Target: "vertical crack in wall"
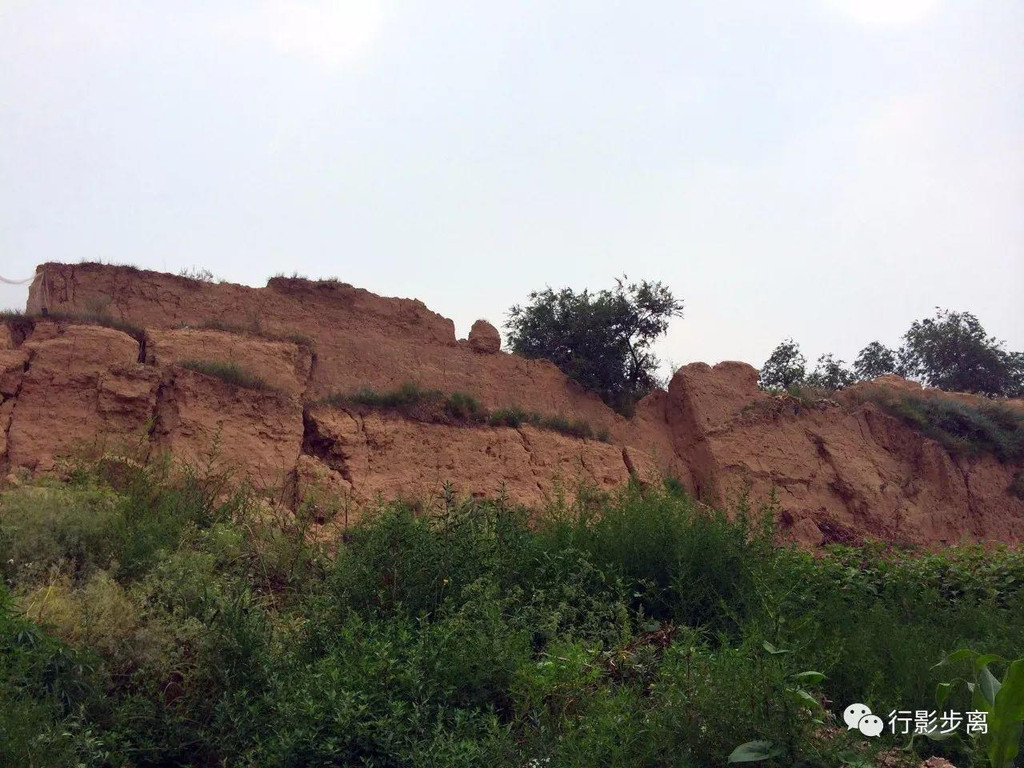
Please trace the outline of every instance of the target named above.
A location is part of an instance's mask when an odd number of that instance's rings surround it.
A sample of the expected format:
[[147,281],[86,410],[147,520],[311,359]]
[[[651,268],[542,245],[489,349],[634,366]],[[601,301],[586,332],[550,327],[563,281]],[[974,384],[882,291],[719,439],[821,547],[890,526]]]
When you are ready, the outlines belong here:
[[641,480],[638,470],[634,465],[629,456],[626,446],[622,446],[620,454],[624,465],[630,478],[637,480]]
[[4,452],[0,457],[0,472],[4,477],[9,470],[10,442],[10,435],[14,424],[23,387],[30,370],[35,354],[35,350],[29,349],[27,353],[28,355],[22,366],[22,374],[14,393],[9,397],[3,399],[2,404],[13,401],[13,403],[9,417],[4,429]]
[[517,427],[515,430],[519,436],[524,449],[527,453],[528,463],[532,477],[538,489],[543,493],[544,489],[537,472],[532,445],[522,429]]
[[173,395],[174,387],[174,375],[173,368],[167,368],[160,380],[155,393],[153,410],[147,431],[150,457],[155,453],[163,449],[166,437],[177,427],[178,419],[177,404]]
[[978,538],[982,538],[982,517],[978,510],[974,492],[973,492],[970,481],[970,466],[962,467],[956,457],[951,457],[951,459],[962,477],[965,487],[966,493],[968,524],[968,528],[973,535]]
[[303,403],[307,402],[311,396],[311,391],[314,385],[316,375],[318,368],[318,355],[314,349],[310,348],[310,361],[309,368],[303,388],[300,394],[300,398]]

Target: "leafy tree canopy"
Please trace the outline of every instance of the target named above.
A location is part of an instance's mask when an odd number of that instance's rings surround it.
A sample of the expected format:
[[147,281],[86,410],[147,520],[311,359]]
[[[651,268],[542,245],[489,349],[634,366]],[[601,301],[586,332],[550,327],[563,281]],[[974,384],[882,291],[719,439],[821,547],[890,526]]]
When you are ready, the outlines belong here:
[[769,389],[787,389],[793,385],[804,381],[806,374],[806,359],[800,351],[799,345],[794,342],[792,338],[788,338],[778,345],[761,369],[759,383],[762,388]]
[[976,317],[969,312],[955,312],[939,309],[934,318],[914,322],[903,338],[904,344],[900,351],[900,362],[907,375],[919,378],[926,384],[946,390],[972,392],[990,395],[1015,395],[1020,393],[1024,383],[1022,375],[1021,354],[1006,352],[1002,342],[988,335]]
[[873,341],[860,351],[854,363],[853,369],[856,379],[863,380],[875,378],[879,376],[899,373],[899,369],[896,352],[877,341]]
[[683,302],[675,298],[670,289],[659,282],[646,281],[627,283],[625,278],[616,280],[616,288],[609,290],[576,292],[567,287],[556,291],[550,288],[529,293],[529,304],[512,306],[506,325],[510,346],[515,353],[530,358],[548,358],[571,378],[600,395],[605,402],[621,411],[629,412],[633,404],[656,386],[655,373],[659,363],[651,348],[654,341],[665,333],[672,317],[682,317]]
[[836,360],[830,352],[819,357],[814,372],[807,379],[807,383],[813,386],[829,390],[836,390],[841,389],[856,381],[856,376],[845,364],[843,360]]

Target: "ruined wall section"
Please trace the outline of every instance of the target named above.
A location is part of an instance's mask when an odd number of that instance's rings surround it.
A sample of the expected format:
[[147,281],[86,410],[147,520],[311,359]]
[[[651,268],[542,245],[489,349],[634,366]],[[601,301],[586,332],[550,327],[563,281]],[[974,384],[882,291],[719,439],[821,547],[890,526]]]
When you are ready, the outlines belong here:
[[[631,476],[650,481],[672,476],[704,501],[721,505],[745,493],[754,507],[776,493],[781,533],[806,544],[874,538],[914,543],[1024,539],[1024,502],[1008,490],[1022,468],[987,457],[958,457],[852,392],[832,401],[808,404],[758,391],[756,370],[744,363],[691,364],[677,371],[667,391],[656,391],[639,403],[632,419],[624,419],[567,380],[552,364],[494,352],[493,334],[480,332],[477,344],[456,341],[453,324],[417,301],[383,298],[341,283],[275,278],[262,290],[119,267],[47,264],[40,267],[29,297],[29,313],[50,317],[0,323],[0,481],[11,472],[59,470],[61,458],[80,450],[167,452],[184,461],[235,468],[268,494],[289,502],[354,508],[374,498],[432,496],[448,484],[462,495],[506,494],[513,501],[537,505],[586,483],[612,490]],[[475,395],[490,410],[509,406],[585,420],[611,434],[611,444],[538,430],[431,424],[316,405],[329,392],[350,393],[365,387],[386,390],[407,382]],[[190,360],[236,363],[264,378],[271,391],[244,389],[184,367]],[[141,327],[128,333],[61,315],[106,316]],[[880,379],[867,386],[899,391],[915,384]]]
[[[453,321],[429,310],[421,301],[382,297],[337,281],[314,281],[278,277],[270,280],[265,288],[206,282],[161,273],[97,264],[41,264],[30,290],[28,312],[104,313],[148,329],[231,327],[309,339],[317,360],[305,397],[313,401],[332,392],[348,393],[366,387],[387,391],[411,380],[425,387],[472,393],[489,409],[514,406],[544,414],[559,414],[589,422],[596,429],[610,429],[626,443],[638,440],[635,427],[609,408],[597,397],[569,381],[550,361],[528,360],[505,353],[482,354],[456,339]],[[644,439],[658,441],[654,435],[644,435]]]
[[[782,528],[803,542],[852,541],[865,537],[901,542],[955,543],[964,540],[1024,541],[1024,501],[1008,491],[1019,465],[1002,464],[990,456],[953,456],[941,446],[859,396],[867,387],[896,387],[896,382],[880,381],[859,385],[837,394],[838,400],[805,403],[787,395],[773,396],[757,389],[757,370],[743,363],[723,363],[713,367],[698,362],[679,369],[670,384],[669,399],[677,447],[699,493],[717,505],[746,492],[754,505],[776,493]],[[941,396],[922,392],[920,386],[899,379],[899,386],[930,396]]]
[[[625,483],[631,474],[622,446],[523,427],[450,426],[409,421],[395,415],[361,413],[337,407],[312,405],[304,398],[312,367],[312,355],[306,344],[262,339],[220,331],[150,330],[141,340],[115,329],[66,320],[37,320],[15,335],[1,323],[0,376],[0,480],[26,471],[37,474],[66,471],[77,458],[118,457],[140,460],[168,453],[176,460],[212,470],[233,472],[270,498],[292,504],[331,495],[323,504],[355,509],[376,498],[434,499],[447,483],[457,494],[471,496],[504,494],[515,503],[539,504],[563,494],[571,497],[581,484],[611,490]],[[245,363],[264,375],[268,389],[249,389],[183,366],[192,359]],[[654,478],[645,452],[633,447],[631,462]]]

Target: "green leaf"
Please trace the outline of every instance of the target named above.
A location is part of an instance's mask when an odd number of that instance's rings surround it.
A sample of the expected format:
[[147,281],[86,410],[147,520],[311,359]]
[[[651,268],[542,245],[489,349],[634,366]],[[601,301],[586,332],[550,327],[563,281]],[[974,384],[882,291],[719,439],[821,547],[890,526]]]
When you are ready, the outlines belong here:
[[821,705],[819,701],[807,691],[801,688],[799,689],[793,689],[791,688],[786,691],[791,694],[797,702],[810,706],[813,709],[821,709]]
[[972,658],[976,656],[976,652],[966,648],[959,649],[951,653],[942,660],[933,666],[932,669],[935,669],[945,665]]
[[1024,659],[1019,659],[1011,663],[1003,679],[1002,684],[994,699],[994,707],[1000,718],[1005,722],[1012,723],[1024,720]]
[[[1007,723],[996,729],[993,735],[987,751],[987,755],[992,768],[1013,768],[1013,761],[1017,754],[1022,733],[1022,723],[1018,722],[1014,724]],[[990,723],[990,734],[992,730],[992,724]]]
[[807,685],[815,685],[821,682],[825,679],[825,675],[816,671],[805,671],[792,675],[792,679],[797,682]]
[[762,645],[765,650],[770,654],[775,655],[790,653],[793,652],[789,649],[782,649],[778,648],[774,645],[768,641],[764,641]]
[[995,661],[1001,662],[1006,661],[1006,659],[996,654],[985,654],[979,656],[975,659],[974,666],[975,673],[980,673],[985,666]]
[[978,672],[978,684],[983,696],[990,706],[994,705],[995,700],[1000,688],[1000,682],[992,673],[986,665],[982,665]]
[[968,687],[972,694],[971,701],[973,709],[977,711],[983,711],[991,714],[992,706],[986,699],[982,692],[981,686],[969,682]]
[[745,743],[735,748],[728,758],[728,763],[736,763],[755,762],[773,758],[778,756],[784,753],[782,747],[769,741],[760,740]]
[[952,692],[954,684],[946,682],[937,684],[935,698],[937,706],[941,708]]

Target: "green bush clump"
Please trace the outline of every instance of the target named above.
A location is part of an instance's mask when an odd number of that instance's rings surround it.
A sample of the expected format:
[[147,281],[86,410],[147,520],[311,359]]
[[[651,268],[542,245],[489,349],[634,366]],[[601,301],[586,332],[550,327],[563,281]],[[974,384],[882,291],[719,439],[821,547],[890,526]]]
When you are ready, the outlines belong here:
[[496,427],[504,426],[514,428],[518,428],[524,424],[529,424],[541,421],[541,418],[539,414],[527,412],[515,407],[509,407],[495,410],[490,413],[488,417],[488,422],[489,426]]
[[[277,515],[224,475],[154,464],[76,467],[69,482],[0,490],[0,764],[45,766],[524,765],[706,766],[723,764],[738,745],[766,741],[781,765],[836,766],[903,745],[889,735],[868,741],[835,726],[847,703],[862,701],[876,710],[929,708],[942,673],[931,666],[959,646],[1015,658],[1024,634],[1024,554],[1014,549],[953,548],[940,554],[880,546],[832,548],[813,554],[773,544],[772,505],[754,510],[742,497],[725,512],[712,510],[672,488],[630,486],[610,495],[586,490],[533,511],[496,499],[459,499],[449,490],[426,508],[378,501],[342,534],[310,536],[311,515],[304,509]],[[970,755],[953,744],[916,740],[907,765],[938,752],[963,765]]]
[[561,415],[551,416],[545,416],[536,412],[528,412],[518,408],[513,407],[495,410],[488,415],[488,425],[493,426],[505,426],[516,428],[525,424],[538,428],[557,432],[573,437],[584,439],[595,438],[607,443],[610,439],[607,429],[595,432],[588,422],[577,419],[570,419]]
[[381,392],[368,387],[351,394],[331,394],[320,400],[321,404],[345,407],[359,407],[397,411],[407,418],[427,422],[456,424],[481,423],[486,420],[486,413],[477,400],[467,393],[455,392],[447,395],[437,389],[426,389],[412,382],[407,382],[396,389]]
[[176,363],[180,366],[198,373],[216,378],[236,387],[260,391],[277,391],[275,387],[271,386],[261,377],[247,371],[236,363],[230,362],[193,360],[187,360]]

